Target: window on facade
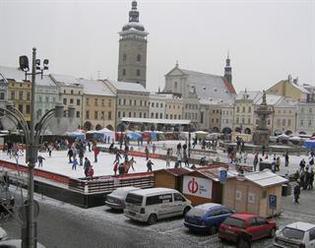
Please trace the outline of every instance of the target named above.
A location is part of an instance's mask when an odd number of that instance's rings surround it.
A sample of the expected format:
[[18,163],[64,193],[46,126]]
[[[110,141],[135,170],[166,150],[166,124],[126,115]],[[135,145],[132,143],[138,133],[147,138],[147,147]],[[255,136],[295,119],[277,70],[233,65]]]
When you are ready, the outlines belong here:
[[151,102],[151,107],[154,107],[154,102]]
[[94,114],[94,119],[97,120],[98,118],[98,111],[95,111]]
[[155,116],[156,119],[158,119],[158,113],[156,113]]
[[173,119],[173,115],[171,113],[170,115],[170,119]]
[[137,69],[136,72],[137,76],[140,76],[140,69]]
[[47,104],[49,101],[49,97],[47,95],[45,99],[46,101]]
[[23,112],[23,105],[19,104],[21,105],[18,105],[18,109],[22,114]]
[[282,126],[285,126],[286,124],[286,119],[282,119]]
[[11,100],[14,100],[15,98],[15,92],[11,92]]
[[30,101],[31,99],[31,93],[29,92],[27,92],[27,100]]
[[122,117],[121,116],[121,114],[119,110],[118,112],[118,118]]
[[5,96],[4,92],[1,92],[0,94],[0,98],[2,101],[5,97]]
[[76,111],[76,118],[80,118],[80,111]]
[[139,115],[140,118],[142,118],[142,112],[140,112]]
[[143,116],[143,118],[146,118],[146,113],[144,113]]
[[309,120],[308,126],[311,127],[312,123],[312,122],[313,121]]
[[127,55],[125,54],[123,54],[123,61],[126,61],[127,57]]
[[126,74],[126,69],[123,69],[122,72],[123,76],[127,75]]
[[123,111],[122,116],[125,117],[125,112],[124,113]]
[[121,99],[118,100],[118,105],[121,105]]
[[177,81],[176,80],[174,83],[174,88],[176,92],[178,85]]
[[160,119],[164,118],[163,117],[163,114],[161,112],[160,114]]
[[242,124],[245,124],[245,120],[246,119],[242,118]]
[[130,111],[128,114],[128,117],[131,117],[132,113]]
[[129,103],[129,105],[132,106],[132,100],[130,98]]
[[248,112],[249,113],[251,113],[251,107],[249,105]]
[[108,106],[111,107],[112,102],[110,98],[108,101]]
[[142,106],[142,100],[140,100],[140,106]]
[[138,105],[137,104],[137,101],[135,99],[134,101],[134,106]]
[[239,124],[239,117],[236,118],[236,123]]
[[242,110],[243,114],[245,111],[245,107],[243,105]]
[[23,100],[23,91],[19,91],[19,100]]
[[81,105],[80,104],[80,99],[77,99],[77,106]]
[[123,105],[126,105],[126,99],[123,99]]
[[136,117],[136,112],[134,112],[134,116],[132,117]]
[[291,126],[291,119],[288,119],[288,126]]
[[112,118],[112,112],[110,110],[108,113],[108,120],[111,120]]
[[67,99],[65,97],[63,100],[63,104],[66,105],[67,103]]
[[73,104],[74,100],[75,99],[70,99],[70,104]]
[[271,120],[269,118],[267,121],[267,125],[270,125],[271,124]]
[[101,111],[101,119],[104,120],[105,120],[105,115],[104,111]]
[[30,105],[26,105],[26,114],[30,114]]
[[160,103],[160,108],[163,108],[163,103]]
[[74,93],[73,89],[72,91],[71,89],[71,95],[75,94]]
[[154,113],[151,113],[151,118],[154,118]]
[[237,106],[236,112],[239,113],[239,106]]
[[168,114],[166,114],[165,118],[168,119]]
[[250,120],[252,119],[248,118],[248,124],[250,124]]
[[86,119],[89,119],[91,117],[89,115],[89,111],[86,111]]
[[101,99],[101,105],[104,106],[105,106],[105,100],[103,99]]
[[95,106],[98,106],[98,99],[96,97],[94,101],[95,101]]
[[141,60],[141,55],[139,53],[137,56],[137,62],[140,62]]
[[181,115],[180,116],[179,114],[178,119],[181,119]]

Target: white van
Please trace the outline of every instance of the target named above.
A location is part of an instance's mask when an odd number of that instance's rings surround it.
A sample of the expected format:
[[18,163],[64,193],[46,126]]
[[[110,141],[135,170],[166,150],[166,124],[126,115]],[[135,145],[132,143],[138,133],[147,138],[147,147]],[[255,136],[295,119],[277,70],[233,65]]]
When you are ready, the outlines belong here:
[[136,220],[142,222],[146,222],[149,224],[153,224],[157,222],[157,220],[161,219],[175,216],[184,215],[192,208],[190,201],[186,199],[183,195],[176,190],[172,189],[164,188],[151,188],[149,189],[144,189],[138,190],[134,192],[128,193],[126,200],[126,207],[124,211],[125,216],[131,219]]

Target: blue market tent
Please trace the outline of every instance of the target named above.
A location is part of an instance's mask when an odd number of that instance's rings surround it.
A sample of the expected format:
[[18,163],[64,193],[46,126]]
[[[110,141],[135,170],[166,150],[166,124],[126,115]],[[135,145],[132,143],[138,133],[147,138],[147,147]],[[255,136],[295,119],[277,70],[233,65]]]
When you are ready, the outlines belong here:
[[133,141],[137,141],[141,139],[142,135],[141,133],[135,132],[127,132],[126,136],[131,140]]
[[308,140],[304,141],[304,147],[308,148],[309,149],[314,149],[315,147],[315,140]]
[[77,140],[85,140],[86,138],[85,133],[79,131],[75,131],[73,132],[67,132],[67,136],[71,137]]

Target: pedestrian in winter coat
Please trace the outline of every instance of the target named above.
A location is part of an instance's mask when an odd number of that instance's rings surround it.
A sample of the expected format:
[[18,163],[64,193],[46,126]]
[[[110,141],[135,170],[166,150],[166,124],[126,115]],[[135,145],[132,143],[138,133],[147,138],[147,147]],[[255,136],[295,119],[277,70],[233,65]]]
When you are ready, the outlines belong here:
[[79,150],[79,157],[80,161],[80,165],[81,167],[83,163],[84,151],[83,147],[80,147]]
[[43,167],[43,160],[45,160],[45,158],[43,156],[39,155],[37,159],[38,161],[38,167]]
[[171,153],[171,149],[169,148],[167,149],[166,158],[166,168],[169,168],[170,167]]
[[183,161],[186,167],[189,167],[189,162],[186,149],[184,150],[183,151]]
[[117,149],[115,159],[113,163],[113,165],[116,161],[117,162],[119,163],[121,158],[122,158],[118,150]]
[[94,175],[94,170],[92,165],[90,165],[87,171],[87,177],[92,179]]
[[121,176],[124,174],[125,170],[125,168],[124,163],[120,163],[118,169],[120,177]]
[[286,152],[285,157],[285,167],[288,167],[289,163],[289,157],[288,152]]
[[117,172],[119,164],[119,162],[115,162],[117,163],[114,163],[113,172],[114,170],[114,175],[117,176]]
[[304,159],[303,158],[300,162],[299,167],[300,165],[300,169],[301,171],[304,170],[304,169],[306,165],[306,163]]
[[85,176],[88,177],[88,170],[91,165],[91,164],[88,158],[86,156],[85,158],[84,165],[83,169],[84,169]]
[[157,145],[153,144],[152,149],[152,153],[155,154],[156,150],[156,146]]
[[258,153],[256,153],[254,158],[253,165],[254,167],[254,171],[256,171],[258,162]]
[[94,155],[94,161],[95,163],[99,161],[98,160],[97,157],[98,159],[98,155],[100,151],[100,150],[95,144],[92,149],[93,149]]
[[149,160],[149,150],[147,146],[145,148],[146,160]]
[[71,159],[73,156],[73,152],[72,148],[69,148],[67,155],[69,158],[69,163],[72,163],[72,159]]
[[75,158],[72,163],[72,170],[76,170],[78,163],[77,159]]
[[154,165],[152,161],[149,159],[147,162],[146,167],[147,165],[147,172],[152,172],[152,165]]
[[294,202],[299,204],[300,189],[300,185],[298,183],[294,188]]
[[279,155],[276,159],[276,171],[280,171],[280,167],[281,161]]
[[311,169],[309,183],[308,188],[309,190],[313,189],[314,175],[314,171],[312,170]]

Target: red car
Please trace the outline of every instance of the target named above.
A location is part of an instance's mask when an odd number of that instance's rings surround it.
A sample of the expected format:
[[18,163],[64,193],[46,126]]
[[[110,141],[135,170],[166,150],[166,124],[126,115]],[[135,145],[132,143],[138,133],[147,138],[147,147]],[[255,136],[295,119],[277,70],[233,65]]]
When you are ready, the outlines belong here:
[[277,228],[276,223],[272,221],[254,214],[246,213],[236,213],[238,214],[233,214],[229,217],[225,219],[225,220],[220,226],[218,235],[221,240],[226,240],[235,242],[239,242],[241,235],[245,234],[249,237],[250,241],[261,239],[267,237],[273,237]]

